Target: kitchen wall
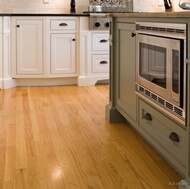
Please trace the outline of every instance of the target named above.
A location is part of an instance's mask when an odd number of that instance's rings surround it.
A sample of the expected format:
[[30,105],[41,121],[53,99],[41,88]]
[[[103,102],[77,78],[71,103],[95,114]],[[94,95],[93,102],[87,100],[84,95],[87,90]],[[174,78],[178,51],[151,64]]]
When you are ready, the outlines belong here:
[[[49,0],[49,4],[43,4],[43,0],[0,0],[0,13],[69,13],[70,9],[70,0]],[[106,0],[108,6],[117,6],[118,2],[119,2],[125,6],[130,10],[133,9],[134,12],[161,12],[165,11],[163,4],[163,0]],[[89,3],[93,0],[75,0],[76,2],[76,10],[78,13],[82,13],[84,11],[88,10]],[[179,0],[172,0],[174,9],[174,11],[183,11],[178,5]],[[182,0],[182,2],[187,1],[185,2],[189,2],[190,0]],[[160,1],[160,5],[158,5],[159,3]]]
[[[49,4],[43,4],[43,0],[0,0],[0,13],[69,13],[70,11],[70,0],[49,0]],[[76,11],[80,13],[84,11],[84,10],[88,10],[89,0],[75,0],[76,2]]]

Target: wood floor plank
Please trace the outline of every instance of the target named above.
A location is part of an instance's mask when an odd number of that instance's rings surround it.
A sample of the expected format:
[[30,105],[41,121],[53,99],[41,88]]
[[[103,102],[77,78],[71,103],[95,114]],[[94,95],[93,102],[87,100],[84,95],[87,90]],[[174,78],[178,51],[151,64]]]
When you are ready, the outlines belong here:
[[105,118],[105,105],[109,103],[109,85],[97,85],[95,86],[82,87],[72,86],[38,87],[19,87],[0,91],[0,148],[1,152],[0,157],[0,188],[3,189],[124,189],[128,188],[133,189],[163,189],[171,188],[168,182],[179,182],[182,178],[138,133],[125,123],[118,123],[110,124]]

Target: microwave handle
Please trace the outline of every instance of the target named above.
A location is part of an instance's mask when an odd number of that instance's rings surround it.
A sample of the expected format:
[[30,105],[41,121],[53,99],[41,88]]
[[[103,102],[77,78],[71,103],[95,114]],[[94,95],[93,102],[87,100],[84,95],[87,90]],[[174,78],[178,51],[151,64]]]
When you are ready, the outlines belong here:
[[186,64],[190,64],[190,59],[187,59],[185,60]]

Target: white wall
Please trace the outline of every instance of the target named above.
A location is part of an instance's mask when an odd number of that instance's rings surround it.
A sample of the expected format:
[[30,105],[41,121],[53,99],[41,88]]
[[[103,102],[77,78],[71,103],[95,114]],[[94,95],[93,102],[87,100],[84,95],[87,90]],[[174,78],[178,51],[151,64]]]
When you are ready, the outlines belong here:
[[[49,4],[43,4],[43,0],[0,0],[0,13],[69,13],[70,11],[70,0],[49,0]],[[75,0],[76,4],[76,11],[79,13],[84,12],[82,11],[88,10],[89,0]]]

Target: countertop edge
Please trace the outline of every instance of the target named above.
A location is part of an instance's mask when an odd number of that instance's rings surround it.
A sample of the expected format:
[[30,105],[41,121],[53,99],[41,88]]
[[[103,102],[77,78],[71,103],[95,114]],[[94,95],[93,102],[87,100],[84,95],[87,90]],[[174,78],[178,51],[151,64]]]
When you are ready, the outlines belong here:
[[81,16],[88,16],[91,14],[87,13],[78,13],[74,14],[66,13],[0,13],[0,16],[72,16],[70,17],[74,16],[72,17],[76,16],[74,17]]
[[[118,17],[123,18],[121,17],[132,18],[160,18],[173,18],[190,18],[190,10],[189,12],[185,11],[181,11],[183,12],[140,12],[120,13],[106,13],[107,16],[114,17]],[[82,16],[90,16],[90,13],[78,13],[74,14],[66,13],[0,13],[0,16],[69,16],[73,17]]]
[[171,17],[178,18],[190,18],[190,11],[188,12],[142,12],[134,13],[136,12],[130,13],[111,13],[110,16],[115,17],[119,17],[136,18],[142,18],[140,17],[147,18],[156,18],[154,17],[160,18],[158,17],[162,18],[166,17],[169,18],[173,18]]

